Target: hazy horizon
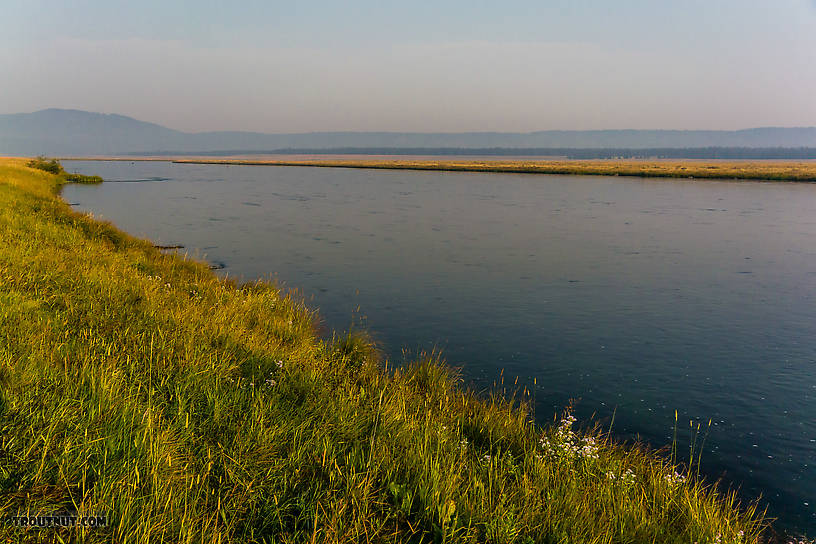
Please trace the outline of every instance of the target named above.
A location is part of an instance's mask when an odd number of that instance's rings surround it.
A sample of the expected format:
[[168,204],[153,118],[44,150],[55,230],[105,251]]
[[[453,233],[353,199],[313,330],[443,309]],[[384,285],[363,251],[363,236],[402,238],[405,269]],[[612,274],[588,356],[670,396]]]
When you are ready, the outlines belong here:
[[83,0],[66,5],[50,1],[8,2],[6,30],[0,38],[0,66],[9,78],[0,91],[0,113],[19,113],[58,108],[120,114],[186,132],[249,131],[275,134],[335,131],[439,132],[529,132],[551,130],[663,129],[670,130],[735,130],[758,127],[816,127],[816,75],[811,58],[816,46],[816,2],[812,0],[728,0],[675,3],[638,0],[599,5],[588,0],[562,0],[544,5],[528,0],[501,3],[451,1],[440,5],[428,2],[394,5],[369,1],[288,5],[277,2],[247,2],[233,9],[210,2],[179,2],[168,5],[152,0],[137,4]]
[[464,131],[460,132],[442,131],[435,132],[429,131],[399,131],[393,130],[371,131],[318,131],[286,132],[236,131],[227,131],[219,129],[196,131],[186,131],[159,122],[136,118],[117,112],[106,112],[83,110],[68,108],[50,107],[34,111],[18,112],[5,112],[0,115],[25,115],[41,113],[51,111],[59,111],[76,112],[82,114],[100,115],[125,117],[140,122],[144,122],[157,125],[164,128],[192,135],[222,132],[244,132],[268,135],[304,135],[336,132],[341,133],[361,133],[406,134],[436,134],[440,135],[472,134],[534,134],[540,132],[623,132],[629,131],[644,132],[734,132],[767,129],[808,129],[816,127],[807,125],[786,127],[776,126],[754,126],[731,129],[674,129],[656,128],[634,129],[627,127],[611,127],[596,129],[550,129],[526,131]]

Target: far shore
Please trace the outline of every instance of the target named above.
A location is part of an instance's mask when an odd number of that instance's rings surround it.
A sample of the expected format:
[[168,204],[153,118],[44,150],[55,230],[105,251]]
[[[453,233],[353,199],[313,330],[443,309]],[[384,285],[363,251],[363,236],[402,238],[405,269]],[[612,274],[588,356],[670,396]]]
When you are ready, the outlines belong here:
[[481,172],[568,175],[591,175],[624,176],[647,178],[683,178],[732,180],[816,182],[816,161],[747,160],[743,161],[723,160],[659,160],[544,160],[524,157],[514,158],[503,157],[497,160],[464,158],[399,157],[381,155],[377,156],[354,157],[331,155],[304,155],[285,159],[271,158],[267,159],[180,157],[66,157],[62,160],[137,161],[163,161],[181,164],[200,164],[250,166],[291,166],[314,167]]

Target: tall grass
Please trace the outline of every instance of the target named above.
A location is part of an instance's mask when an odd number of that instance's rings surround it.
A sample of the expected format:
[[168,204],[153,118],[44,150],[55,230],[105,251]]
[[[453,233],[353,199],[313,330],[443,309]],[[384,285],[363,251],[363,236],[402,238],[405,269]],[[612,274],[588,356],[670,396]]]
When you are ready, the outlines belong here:
[[704,483],[666,458],[637,446],[619,446],[597,430],[577,431],[569,413],[550,428],[536,427],[525,404],[465,389],[456,373],[431,354],[392,370],[364,334],[334,335],[330,341],[316,334],[319,317],[299,300],[262,281],[242,285],[216,278],[205,265],[167,254],[102,222],[72,211],[57,195],[61,177],[25,167],[23,161],[0,161],[0,513],[72,511],[108,514],[108,528],[29,530],[0,525],[0,540],[14,542],[364,542],[745,543],[761,541],[764,523],[754,507],[738,505],[734,494]]

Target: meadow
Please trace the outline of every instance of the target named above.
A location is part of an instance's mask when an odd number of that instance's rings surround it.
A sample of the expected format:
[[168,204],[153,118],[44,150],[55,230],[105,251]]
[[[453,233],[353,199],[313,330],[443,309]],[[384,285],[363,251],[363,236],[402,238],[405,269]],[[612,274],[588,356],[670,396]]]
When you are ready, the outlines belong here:
[[[107,515],[107,528],[26,530],[6,523],[0,525],[0,540],[14,542],[333,542],[760,543],[773,537],[768,520],[753,506],[738,503],[735,492],[698,476],[700,446],[681,453],[671,445],[656,453],[642,445],[616,443],[603,428],[577,422],[569,412],[553,415],[553,424],[542,427],[533,422],[527,391],[470,391],[435,352],[396,365],[383,358],[365,331],[320,334],[319,316],[297,296],[263,280],[244,284],[217,278],[206,265],[169,253],[69,207],[58,195],[68,175],[27,166],[24,159],[0,159],[0,518],[28,513],[75,512]],[[679,424],[676,431],[703,437],[704,430]]]
[[476,160],[468,159],[458,160],[370,159],[340,159],[278,160],[209,159],[177,159],[172,162],[179,163],[245,165],[294,166],[393,169],[515,173],[573,175],[627,176],[657,178],[694,178],[704,179],[790,181],[816,182],[816,161],[712,161],[678,160],[530,160],[523,159],[503,160]]

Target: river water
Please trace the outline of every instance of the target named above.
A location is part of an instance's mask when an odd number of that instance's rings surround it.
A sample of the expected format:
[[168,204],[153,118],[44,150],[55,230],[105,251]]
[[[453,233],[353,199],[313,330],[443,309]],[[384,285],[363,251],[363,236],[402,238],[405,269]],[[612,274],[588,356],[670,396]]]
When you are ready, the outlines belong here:
[[690,421],[704,429],[712,422],[702,452],[702,470],[710,480],[721,478],[747,499],[759,497],[784,528],[816,534],[816,184],[340,169],[336,168],[188,165],[159,162],[64,162],[67,171],[101,175],[108,182],[97,186],[68,185],[63,199],[128,231],[163,244],[183,244],[189,254],[223,266],[220,274],[247,280],[266,277],[298,290],[320,314],[326,332],[364,325],[397,365],[417,352],[438,349],[474,388],[488,389],[497,384],[535,390],[536,416],[543,422],[574,400],[576,415],[585,423],[612,424],[613,434],[623,439],[639,438],[658,448],[671,444],[678,410],[678,446],[688,452]]

